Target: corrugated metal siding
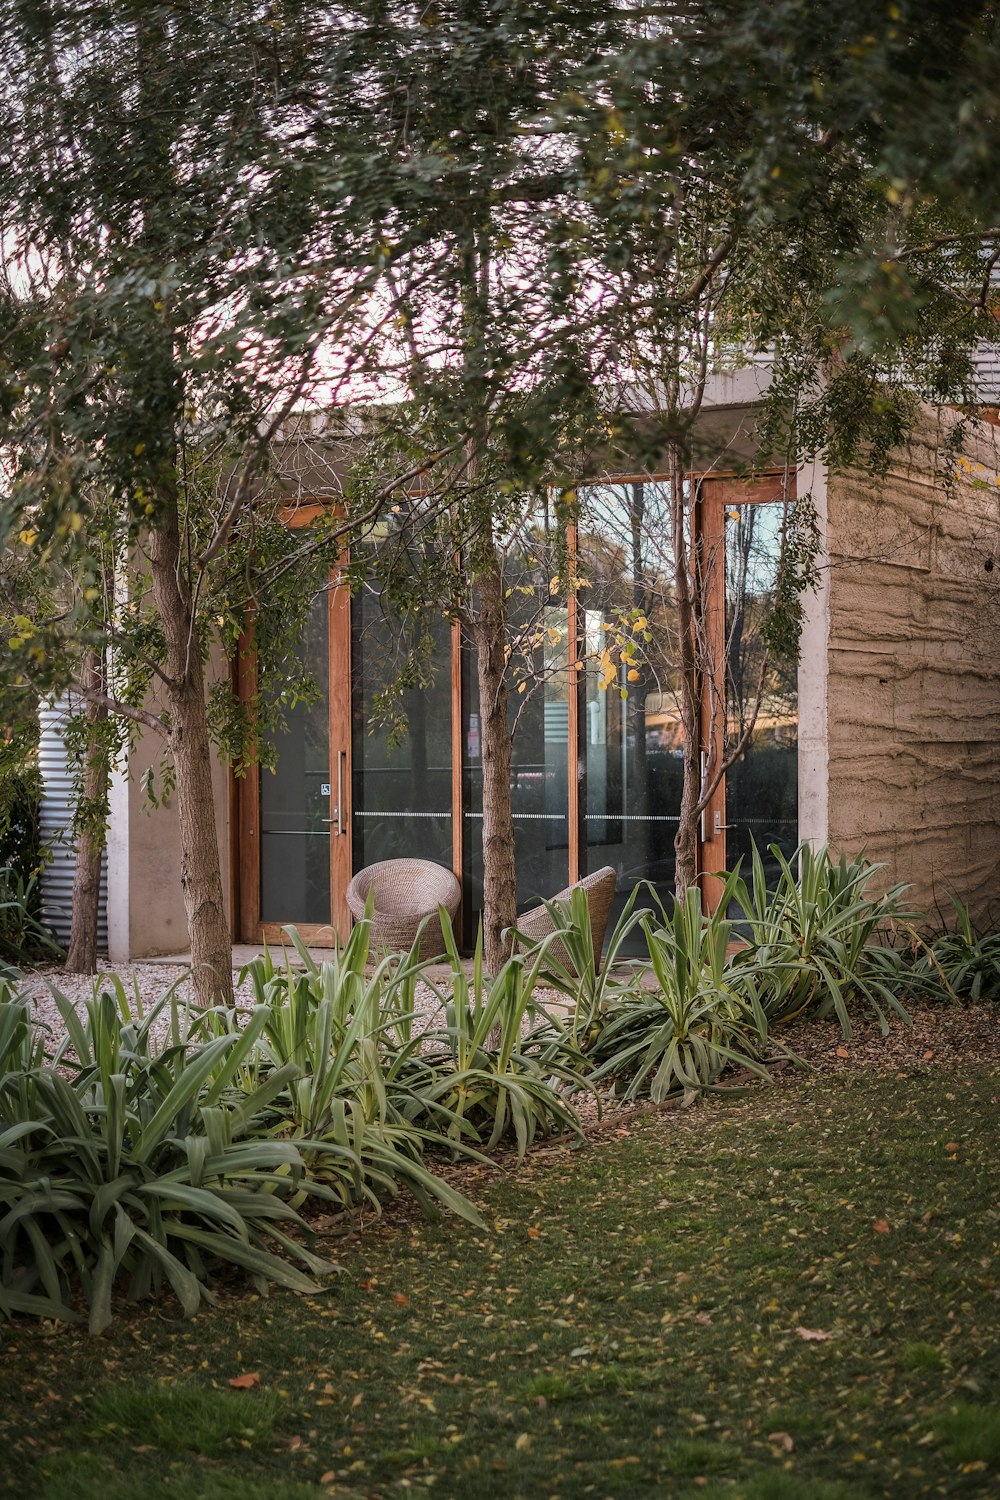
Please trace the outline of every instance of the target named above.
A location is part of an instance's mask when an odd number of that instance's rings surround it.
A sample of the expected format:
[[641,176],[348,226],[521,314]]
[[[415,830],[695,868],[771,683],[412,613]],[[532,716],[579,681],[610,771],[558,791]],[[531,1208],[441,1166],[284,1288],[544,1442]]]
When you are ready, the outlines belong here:
[[[42,873],[43,914],[64,944],[68,943],[71,929],[72,892],[76,858],[75,847],[71,840],[70,828],[73,802],[71,777],[68,767],[62,729],[68,710],[69,699],[62,699],[55,703],[43,706],[40,711],[39,761],[43,785],[40,820],[42,842],[52,850],[52,857]],[[101,884],[98,929],[98,950],[107,953],[107,876],[106,855],[102,855]]]

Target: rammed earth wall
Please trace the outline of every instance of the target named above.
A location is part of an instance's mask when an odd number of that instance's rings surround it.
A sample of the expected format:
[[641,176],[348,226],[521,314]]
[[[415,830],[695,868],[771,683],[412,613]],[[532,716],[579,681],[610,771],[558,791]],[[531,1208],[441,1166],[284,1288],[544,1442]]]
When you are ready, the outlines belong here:
[[827,535],[829,566],[827,699],[830,844],[852,852],[864,848],[873,861],[886,863],[886,877],[911,882],[914,902],[929,911],[955,891],[980,916],[1000,917],[1000,478],[1000,430],[984,425],[965,436],[956,456],[948,447],[956,419],[947,414],[930,417],[886,476],[877,480],[857,472],[827,476]]

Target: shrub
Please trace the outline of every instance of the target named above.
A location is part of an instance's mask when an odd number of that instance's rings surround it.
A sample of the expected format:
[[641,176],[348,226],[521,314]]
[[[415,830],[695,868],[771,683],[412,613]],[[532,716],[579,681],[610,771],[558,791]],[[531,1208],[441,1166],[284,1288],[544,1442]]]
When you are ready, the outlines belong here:
[[[439,1130],[425,1128],[414,1105],[414,1080],[404,1069],[418,1045],[411,1033],[400,1043],[393,1028],[414,1019],[400,1008],[399,995],[410,996],[419,968],[414,954],[384,957],[369,977],[365,972],[369,941],[369,923],[361,921],[332,960],[317,964],[293,928],[286,929],[301,959],[302,969],[276,969],[269,954],[250,963],[240,977],[250,977],[263,1020],[260,1044],[254,1056],[252,1083],[273,1069],[293,1070],[287,1085],[267,1108],[271,1131],[293,1140],[308,1140],[313,1150],[312,1172],[345,1208],[364,1199],[377,1208],[381,1200],[405,1186],[426,1209],[434,1201],[473,1223],[482,1223],[475,1206],[422,1164],[425,1145],[441,1140]],[[432,1123],[445,1111],[430,1109]]]
[[0,867],[11,869],[14,878],[27,882],[38,869],[42,861],[40,838],[40,816],[41,782],[36,759],[37,724],[21,725],[9,739],[0,741]]
[[883,895],[868,895],[867,886],[878,869],[861,856],[849,861],[843,854],[835,864],[826,849],[815,852],[804,843],[790,862],[773,843],[769,850],[780,871],[775,889],[769,890],[759,850],[752,848],[752,878],[749,887],[736,870],[729,886],[730,896],[742,910],[746,946],[733,957],[734,968],[744,973],[738,983],[752,984],[771,1024],[809,1015],[821,1018],[835,1013],[845,1037],[851,1036],[850,1010],[860,1004],[877,1018],[884,1035],[889,1030],[887,1010],[910,1020],[899,998],[910,986],[911,972],[903,953],[891,943],[892,934],[914,917],[904,904],[905,886],[895,885]]
[[929,998],[956,999],[971,1003],[1000,1001],[1000,932],[979,931],[973,922],[968,907],[953,897],[952,902],[956,918],[955,926],[919,940],[919,955],[914,966],[914,977],[917,984]]
[[248,1272],[261,1284],[270,1281],[301,1290],[315,1288],[314,1277],[334,1269],[301,1241],[306,1227],[295,1206],[307,1192],[324,1193],[309,1177],[308,1145],[270,1139],[258,1129],[262,1113],[289,1081],[293,1068],[276,1070],[250,1090],[232,1086],[261,1036],[266,1015],[257,1010],[243,1029],[198,1043],[183,1034],[158,1054],[150,1050],[151,1025],[169,995],[144,1018],[121,1013],[119,993],[96,990],[83,1019],[63,996],[56,996],[68,1034],[49,1065],[40,1061],[37,1039],[22,1002],[5,996],[0,1005],[0,1314],[21,1312],[76,1321],[78,1296],[88,1307],[91,1332],[101,1332],[111,1320],[113,1288],[124,1279],[130,1301],[168,1285],[189,1316],[210,1292],[215,1267],[225,1263]]
[[724,914],[728,905],[728,891],[715,914],[703,913],[700,891],[692,886],[675,906],[671,919],[644,914],[641,921],[656,987],[637,986],[619,996],[593,1047],[594,1079],[616,1078],[630,1100],[646,1090],[657,1103],[678,1091],[688,1104],[705,1091],[716,1088],[725,1068],[737,1064],[767,1079],[761,1059],[769,1027],[752,984],[739,983],[726,957],[732,926]]
[[535,1137],[569,1130],[579,1132],[579,1122],[565,1095],[566,1088],[579,1087],[586,1065],[564,1029],[545,1009],[537,994],[544,957],[544,942],[525,955],[513,955],[493,978],[484,972],[480,928],[470,977],[464,970],[448,915],[442,908],[441,919],[450,972],[444,990],[425,973],[424,980],[437,996],[443,1023],[425,1033],[418,1065],[427,1070],[419,1092],[429,1128],[443,1128],[445,1139],[456,1147],[469,1140],[489,1151],[503,1140],[512,1140],[521,1158]]

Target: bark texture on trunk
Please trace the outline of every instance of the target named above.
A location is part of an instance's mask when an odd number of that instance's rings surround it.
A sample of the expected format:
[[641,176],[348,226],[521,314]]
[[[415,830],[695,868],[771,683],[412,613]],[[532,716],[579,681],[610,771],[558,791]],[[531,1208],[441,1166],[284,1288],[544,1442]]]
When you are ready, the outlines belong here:
[[697,582],[690,529],[686,525],[684,483],[687,466],[684,454],[674,449],[670,456],[669,471],[674,557],[676,610],[679,646],[681,720],[683,733],[683,782],[678,826],[675,838],[675,895],[682,900],[685,890],[697,881],[699,803],[701,795],[700,737],[700,665],[698,657],[698,611]]
[[499,560],[479,577],[479,613],[474,628],[480,701],[483,784],[483,811],[484,961],[489,971],[495,974],[509,956],[511,945],[503,933],[516,922],[516,874],[514,833],[511,802],[511,741],[508,723],[508,695],[504,646],[506,640],[503,580]]
[[164,635],[164,671],[168,679],[165,695],[170,717],[169,743],[175,771],[181,854],[181,878],[191,949],[195,999],[201,1005],[234,1004],[231,936],[225,913],[220,858],[217,838],[203,670],[193,623],[193,603],[181,557],[176,498],[164,499],[163,523],[151,533],[149,547],[153,590]]
[[[67,972],[81,974],[96,974],[101,860],[105,840],[103,826],[99,832],[92,828],[84,828],[78,833],[73,885],[70,945],[64,967]],[[108,765],[106,749],[97,730],[107,718],[107,706],[88,703],[85,712],[89,732],[81,794],[85,807],[105,806],[108,790]],[[82,684],[84,691],[103,692],[103,661],[100,653],[90,652],[85,661]]]

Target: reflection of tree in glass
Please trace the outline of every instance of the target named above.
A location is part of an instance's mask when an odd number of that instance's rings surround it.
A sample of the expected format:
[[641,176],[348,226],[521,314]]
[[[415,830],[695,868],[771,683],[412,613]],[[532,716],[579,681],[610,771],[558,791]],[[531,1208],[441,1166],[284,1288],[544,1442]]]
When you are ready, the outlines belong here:
[[[795,662],[779,659],[770,651],[766,628],[772,612],[776,579],[786,524],[791,512],[790,504],[745,504],[727,511],[725,552],[726,596],[727,745],[739,743],[756,713],[758,731],[788,725],[794,734],[797,671]],[[758,689],[762,684],[762,695],[758,703]]]

